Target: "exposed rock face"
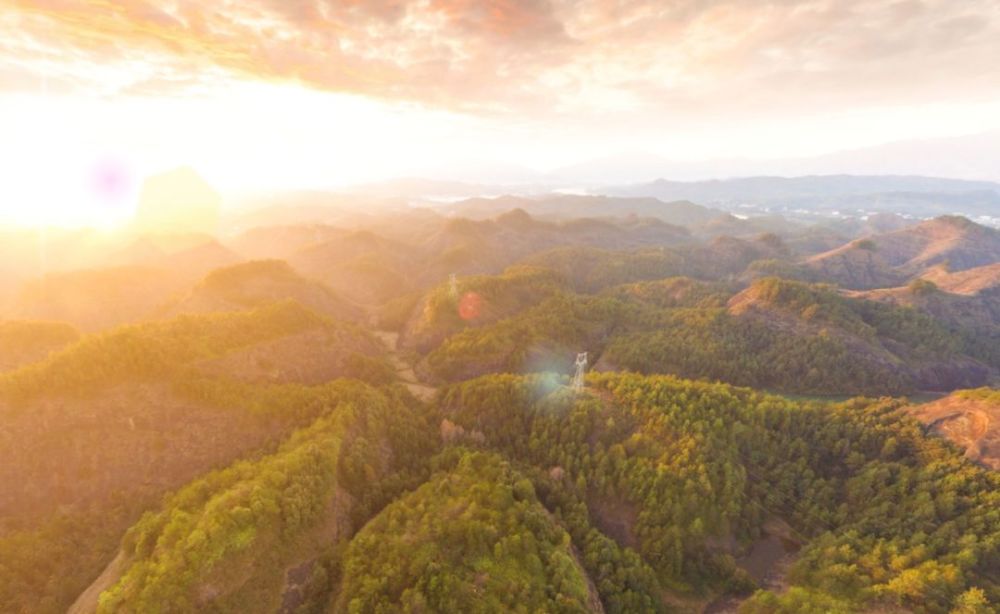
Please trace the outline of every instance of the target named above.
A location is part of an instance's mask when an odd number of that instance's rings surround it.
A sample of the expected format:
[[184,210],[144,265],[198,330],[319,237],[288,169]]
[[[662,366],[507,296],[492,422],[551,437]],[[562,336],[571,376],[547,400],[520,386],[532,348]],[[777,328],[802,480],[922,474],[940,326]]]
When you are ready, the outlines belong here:
[[991,339],[1000,339],[1000,263],[956,272],[949,272],[945,266],[933,267],[916,280],[905,286],[857,292],[845,292],[846,295],[919,310],[952,327],[972,331],[984,343],[991,343]]
[[949,440],[965,450],[966,457],[986,467],[1000,471],[1000,391],[984,389],[970,391],[960,391],[933,402],[909,408],[909,413],[927,425],[928,430]]
[[1000,288],[1000,262],[987,265],[959,271],[952,271],[947,267],[941,266],[930,269],[922,275],[922,279],[930,280],[942,290],[950,293],[968,296],[973,296],[992,289]]

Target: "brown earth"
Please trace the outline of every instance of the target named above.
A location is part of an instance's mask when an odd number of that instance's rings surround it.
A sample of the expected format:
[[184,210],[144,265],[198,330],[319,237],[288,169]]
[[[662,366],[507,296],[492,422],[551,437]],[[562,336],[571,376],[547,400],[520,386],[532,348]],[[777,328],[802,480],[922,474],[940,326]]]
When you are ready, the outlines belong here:
[[960,271],[950,272],[946,266],[933,267],[924,273],[921,278],[931,281],[940,289],[946,292],[969,296],[977,295],[983,291],[1000,286],[1000,262]]
[[923,274],[933,267],[946,263],[951,271],[961,271],[1000,263],[1000,231],[981,226],[959,216],[943,216],[908,228],[869,237],[814,256],[805,261],[805,266],[826,281],[831,281],[847,288],[862,289],[900,286],[906,280]]
[[965,397],[959,392],[935,401],[908,408],[908,412],[926,425],[928,431],[951,441],[964,450],[967,458],[981,465],[994,470],[1000,470],[1000,404],[983,399]]
[[433,399],[437,392],[437,388],[419,381],[413,368],[401,355],[399,351],[399,333],[392,331],[376,331],[376,335],[389,350],[389,360],[406,387],[418,398],[428,402]]
[[638,516],[638,510],[634,505],[622,499],[595,498],[589,502],[588,507],[593,517],[596,526],[601,532],[615,540],[620,546],[635,549],[638,544],[634,529]]
[[97,610],[100,594],[115,584],[121,575],[127,568],[127,563],[124,553],[120,551],[102,572],[96,580],[82,592],[67,611],[67,614],[91,614]]
[[209,470],[229,464],[236,458],[251,453],[291,429],[287,419],[254,415],[235,407],[212,407],[178,395],[166,384],[129,384],[102,391],[89,398],[46,398],[16,409],[0,406],[3,427],[0,431],[0,484],[0,517],[30,519],[56,511],[106,503],[115,495],[149,499],[186,483]]
[[[780,593],[788,589],[787,574],[801,545],[799,537],[793,529],[784,521],[776,517],[770,517],[764,523],[761,537],[750,545],[743,555],[736,560],[737,565],[748,572],[758,583],[760,588]],[[706,614],[735,614],[745,597],[726,596],[715,600],[706,605],[702,612]]]
[[861,289],[895,286],[899,285],[905,280],[905,276],[897,271],[875,250],[865,248],[863,242],[855,241],[844,246],[813,256],[805,261],[805,266],[813,275],[822,280],[835,283],[846,288]]

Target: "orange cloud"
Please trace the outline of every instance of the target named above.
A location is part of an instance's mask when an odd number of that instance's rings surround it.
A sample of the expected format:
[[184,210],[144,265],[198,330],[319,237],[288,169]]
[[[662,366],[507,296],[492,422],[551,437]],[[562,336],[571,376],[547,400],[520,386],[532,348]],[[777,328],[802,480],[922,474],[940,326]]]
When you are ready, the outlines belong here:
[[812,109],[831,104],[867,103],[947,97],[949,93],[995,95],[1000,84],[1000,7],[993,0],[781,0],[751,3],[735,0],[265,0],[234,2],[221,0],[0,0],[0,60],[13,68],[0,73],[0,87],[19,88],[29,73],[44,71],[68,87],[109,87],[102,71],[119,68],[113,87],[122,92],[167,91],[225,79],[295,80],[316,88],[469,111],[549,112],[644,110],[648,112],[694,113],[708,109]]

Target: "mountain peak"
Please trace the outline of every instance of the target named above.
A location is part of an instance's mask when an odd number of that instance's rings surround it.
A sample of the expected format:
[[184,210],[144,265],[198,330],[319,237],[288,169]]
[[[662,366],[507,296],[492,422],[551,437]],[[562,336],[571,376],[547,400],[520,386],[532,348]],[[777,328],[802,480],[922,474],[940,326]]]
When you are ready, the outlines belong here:
[[529,213],[522,208],[518,207],[497,216],[496,221],[500,224],[517,227],[523,227],[532,223],[534,219]]

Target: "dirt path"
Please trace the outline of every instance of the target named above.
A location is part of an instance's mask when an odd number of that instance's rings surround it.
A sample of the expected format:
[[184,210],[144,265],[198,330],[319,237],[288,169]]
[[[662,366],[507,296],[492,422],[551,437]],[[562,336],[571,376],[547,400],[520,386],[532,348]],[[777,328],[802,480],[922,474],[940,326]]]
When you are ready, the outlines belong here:
[[[752,544],[749,550],[736,561],[737,565],[747,571],[758,583],[760,588],[783,594],[789,587],[787,577],[789,569],[794,561],[801,546],[796,533],[786,522],[777,517],[770,517],[765,521],[761,538]],[[735,614],[746,597],[742,596],[721,596],[705,606],[702,614]]]
[[373,333],[385,344],[389,351],[389,360],[399,377],[414,396],[426,402],[432,400],[437,392],[437,388],[426,384],[419,381],[411,365],[402,358],[398,348],[399,332],[377,330]]
[[117,555],[94,582],[86,589],[80,595],[68,610],[66,614],[89,614],[97,611],[99,595],[116,583],[125,569],[125,556],[120,550]]

